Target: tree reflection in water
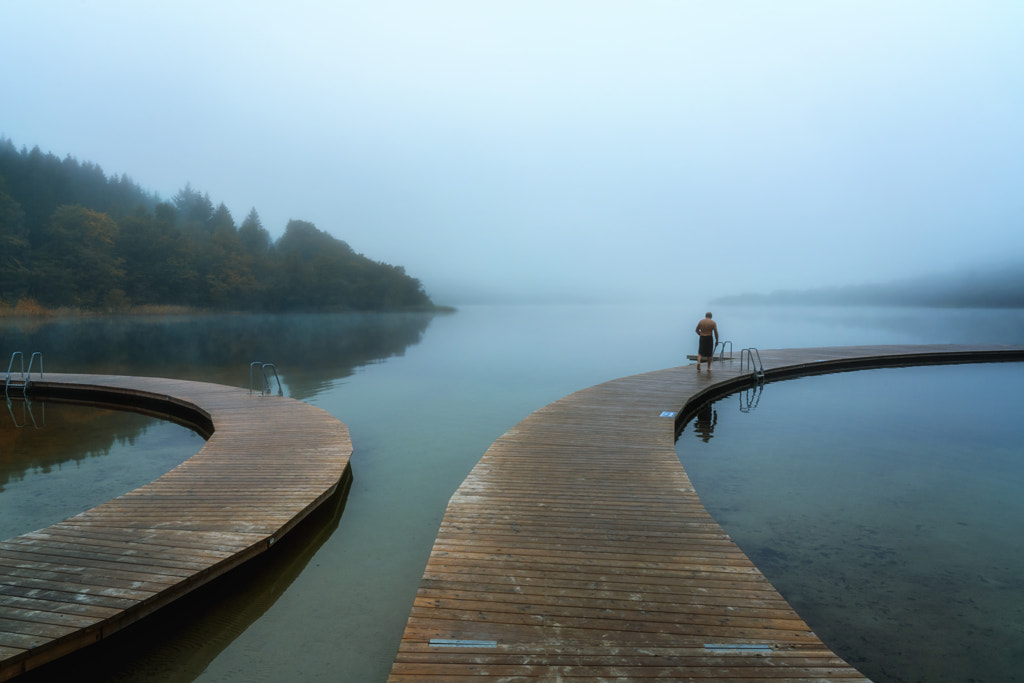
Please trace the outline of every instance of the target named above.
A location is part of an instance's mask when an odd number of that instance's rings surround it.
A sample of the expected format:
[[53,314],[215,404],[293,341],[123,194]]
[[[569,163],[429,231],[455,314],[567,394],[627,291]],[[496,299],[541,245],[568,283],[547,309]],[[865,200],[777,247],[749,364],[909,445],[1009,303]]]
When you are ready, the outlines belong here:
[[19,350],[42,351],[48,371],[85,373],[152,376],[205,381],[248,388],[248,369],[252,361],[274,362],[288,386],[288,396],[304,400],[319,393],[333,381],[350,376],[356,368],[403,354],[408,347],[419,343],[435,313],[342,313],[324,314],[254,315],[250,314],[131,317],[113,317],[44,321],[0,321],[0,338],[3,342],[2,354]]

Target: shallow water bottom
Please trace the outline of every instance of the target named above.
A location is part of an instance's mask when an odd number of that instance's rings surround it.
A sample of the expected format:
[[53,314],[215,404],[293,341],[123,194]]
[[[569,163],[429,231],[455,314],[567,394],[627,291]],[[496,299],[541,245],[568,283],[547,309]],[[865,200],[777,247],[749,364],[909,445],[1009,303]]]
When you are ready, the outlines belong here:
[[197,433],[181,425],[134,412],[55,402],[9,400],[0,404],[0,539],[6,539],[54,524],[151,482],[199,451],[205,442]]
[[699,430],[696,420],[684,430],[676,448],[707,508],[822,639],[835,651],[877,683],[911,681],[1014,681],[1024,677],[1024,432],[1014,410],[1024,373],[1021,363],[875,370],[814,377],[766,385],[763,390],[726,398],[713,405],[710,423],[706,410]]

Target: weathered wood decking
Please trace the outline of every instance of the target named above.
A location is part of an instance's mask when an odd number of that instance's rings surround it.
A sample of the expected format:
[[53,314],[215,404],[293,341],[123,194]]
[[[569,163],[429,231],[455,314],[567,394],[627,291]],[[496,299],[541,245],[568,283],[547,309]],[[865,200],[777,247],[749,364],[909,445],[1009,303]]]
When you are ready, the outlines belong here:
[[[677,424],[708,399],[750,384],[750,372],[741,374],[738,352],[735,360],[716,363],[710,375],[688,366],[623,378],[574,393],[531,414],[494,443],[450,500],[390,674],[390,681],[548,680],[552,681],[695,680],[738,681],[767,680],[790,681],[867,680],[822,643],[704,509],[677,457],[673,442]],[[768,350],[760,353],[768,379],[861,367],[1024,359],[1024,348],[979,346],[885,347]]]
[[347,427],[324,411],[293,399],[255,394],[239,388],[196,382],[149,378],[46,374],[45,379],[31,382],[32,397],[49,396],[128,406],[190,422],[210,437],[199,453],[152,483],[53,526],[0,543],[0,680],[4,680],[104,638],[263,552],[337,490],[346,477],[352,449]]

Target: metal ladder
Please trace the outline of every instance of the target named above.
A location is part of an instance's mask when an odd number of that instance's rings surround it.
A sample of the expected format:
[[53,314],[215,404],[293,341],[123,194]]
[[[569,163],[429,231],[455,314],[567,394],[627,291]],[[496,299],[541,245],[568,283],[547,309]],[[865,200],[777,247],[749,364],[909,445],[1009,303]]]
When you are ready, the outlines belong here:
[[741,350],[741,360],[740,373],[744,371],[745,366],[748,366],[754,377],[757,382],[763,382],[765,378],[765,371],[757,348],[752,347]]
[[[722,361],[726,360],[725,353],[726,347],[728,344],[729,354],[728,360],[732,360],[733,356],[733,345],[730,340],[716,342],[715,348],[712,355],[714,358],[716,351],[718,354],[718,360]],[[719,352],[719,346],[721,350]]]
[[[268,370],[272,371],[274,378],[277,382],[279,396],[283,396],[283,391],[276,367],[273,363],[267,363],[260,361],[254,361],[250,363],[249,384],[249,391],[251,395],[254,391],[255,387],[254,383],[257,379],[261,380],[261,385],[259,388],[260,395],[267,395],[271,393],[271,385]],[[260,371],[258,375],[254,372],[258,367]]]
[[[42,353],[37,351],[31,354],[27,375],[25,371],[24,360],[24,354],[20,351],[14,351],[12,355],[6,375],[4,389],[5,387],[5,398],[9,396],[12,387],[20,388],[23,396],[27,396],[29,385],[31,381],[32,371],[36,358],[39,357],[39,380],[43,379],[43,362]],[[16,359],[20,361],[18,375],[16,379],[12,377],[15,361]]]

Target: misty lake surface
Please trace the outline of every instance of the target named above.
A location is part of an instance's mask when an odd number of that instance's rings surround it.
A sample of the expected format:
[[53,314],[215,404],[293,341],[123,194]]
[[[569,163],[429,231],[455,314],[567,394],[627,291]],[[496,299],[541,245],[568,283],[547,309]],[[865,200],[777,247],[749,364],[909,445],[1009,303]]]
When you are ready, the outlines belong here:
[[[253,359],[277,364],[288,395],[323,408],[349,425],[353,440],[353,483],[346,499],[340,496],[255,563],[212,584],[188,600],[45,673],[107,681],[385,681],[447,500],[493,441],[531,412],[569,393],[614,378],[687,363],[697,344],[693,328],[708,307],[703,302],[657,306],[470,306],[451,314],[250,315],[104,319],[0,324],[0,353],[42,351],[48,371],[163,376],[248,386],[248,366]],[[1024,312],[1003,310],[721,307],[713,309],[723,335],[739,349],[862,344],[939,343],[1024,343]],[[784,402],[782,389],[802,380],[767,385],[759,407]],[[994,421],[1016,419],[1016,403],[988,405]],[[740,426],[726,428],[721,407],[711,447],[727,441]],[[883,438],[902,443],[928,427],[886,431]],[[979,425],[976,445],[983,446],[986,424],[964,420],[965,431]],[[806,496],[805,516],[819,516],[817,496]],[[75,460],[73,441],[47,428]],[[184,433],[180,451],[187,457],[198,448]],[[860,666],[873,653],[847,655]],[[919,401],[906,401],[907,423],[914,412]],[[841,383],[859,373],[831,376]],[[777,428],[764,441],[779,441]],[[909,627],[902,623],[891,638]],[[715,495],[698,487],[702,497]]]

